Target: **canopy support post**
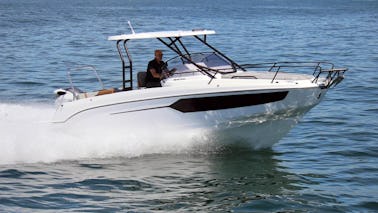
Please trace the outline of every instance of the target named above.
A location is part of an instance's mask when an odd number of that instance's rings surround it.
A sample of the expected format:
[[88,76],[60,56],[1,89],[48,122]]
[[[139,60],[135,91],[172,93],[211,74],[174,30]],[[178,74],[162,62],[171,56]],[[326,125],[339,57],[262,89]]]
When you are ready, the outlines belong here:
[[[124,40],[119,40],[117,42],[117,49],[121,60],[122,66],[122,89],[123,91],[132,90],[133,86],[132,69],[132,61],[131,56],[126,45],[128,39]],[[121,41],[123,41],[123,46],[125,54],[126,52],[128,64],[127,66],[125,61],[126,57],[123,56],[121,45],[120,46]],[[126,79],[126,72],[127,68],[129,71],[129,79]],[[129,83],[129,85],[127,88],[126,84]]]

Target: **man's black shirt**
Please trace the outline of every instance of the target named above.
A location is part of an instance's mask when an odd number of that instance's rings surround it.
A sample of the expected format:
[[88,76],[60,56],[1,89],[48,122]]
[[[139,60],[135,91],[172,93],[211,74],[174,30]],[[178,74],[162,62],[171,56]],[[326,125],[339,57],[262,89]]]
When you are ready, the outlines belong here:
[[160,63],[155,59],[153,60],[152,60],[148,63],[146,79],[146,83],[151,82],[160,82],[160,78],[154,78],[150,71],[151,68],[155,69],[157,73],[161,74],[162,72],[163,67],[165,64],[162,60]]

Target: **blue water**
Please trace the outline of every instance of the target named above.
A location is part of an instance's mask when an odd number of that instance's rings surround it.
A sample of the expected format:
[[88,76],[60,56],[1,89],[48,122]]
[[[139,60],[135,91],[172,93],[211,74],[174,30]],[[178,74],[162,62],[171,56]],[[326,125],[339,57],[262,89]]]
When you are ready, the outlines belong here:
[[[273,1],[179,0],[72,1],[38,0],[32,1],[0,0],[0,212],[169,212],[199,211],[204,212],[378,212],[378,106],[378,0],[323,0],[319,1],[277,0]],[[51,130],[47,123],[53,113],[54,89],[68,86],[66,68],[75,64],[94,64],[107,87],[120,87],[120,64],[114,42],[107,41],[108,36],[130,32],[127,23],[128,19],[132,22],[136,32],[201,28],[213,29],[218,33],[208,38],[211,43],[241,64],[274,61],[330,61],[341,67],[350,68],[344,81],[329,92],[323,102],[308,113],[290,133],[269,150],[249,150],[234,148],[221,149],[212,147],[197,150],[175,145],[182,142],[182,136],[172,134],[171,141],[154,140],[125,132],[125,138],[115,138],[110,134],[97,133],[90,137],[68,135]],[[158,42],[134,41],[131,45],[135,68],[143,71],[155,48],[161,48]]]

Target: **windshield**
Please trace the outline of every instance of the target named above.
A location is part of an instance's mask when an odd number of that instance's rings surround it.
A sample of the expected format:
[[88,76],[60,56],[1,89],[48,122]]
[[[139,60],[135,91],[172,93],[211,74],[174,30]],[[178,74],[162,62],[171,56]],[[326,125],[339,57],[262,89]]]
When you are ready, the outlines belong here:
[[211,70],[207,72],[214,72],[227,73],[234,72],[230,62],[225,59],[214,52],[207,52],[205,53],[195,53],[188,55],[183,55],[189,59],[197,65],[195,65],[186,59],[182,56],[177,56],[167,61],[169,71],[170,70],[175,69],[175,75],[179,74],[180,75],[200,75],[201,73],[200,67],[210,68]]

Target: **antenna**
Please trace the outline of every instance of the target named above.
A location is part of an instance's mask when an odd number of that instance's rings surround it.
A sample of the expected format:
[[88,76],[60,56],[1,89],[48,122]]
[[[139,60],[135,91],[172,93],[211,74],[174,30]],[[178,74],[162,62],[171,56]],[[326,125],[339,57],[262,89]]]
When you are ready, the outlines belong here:
[[132,34],[135,34],[135,32],[132,26],[130,21],[128,21],[128,24],[131,30]]

